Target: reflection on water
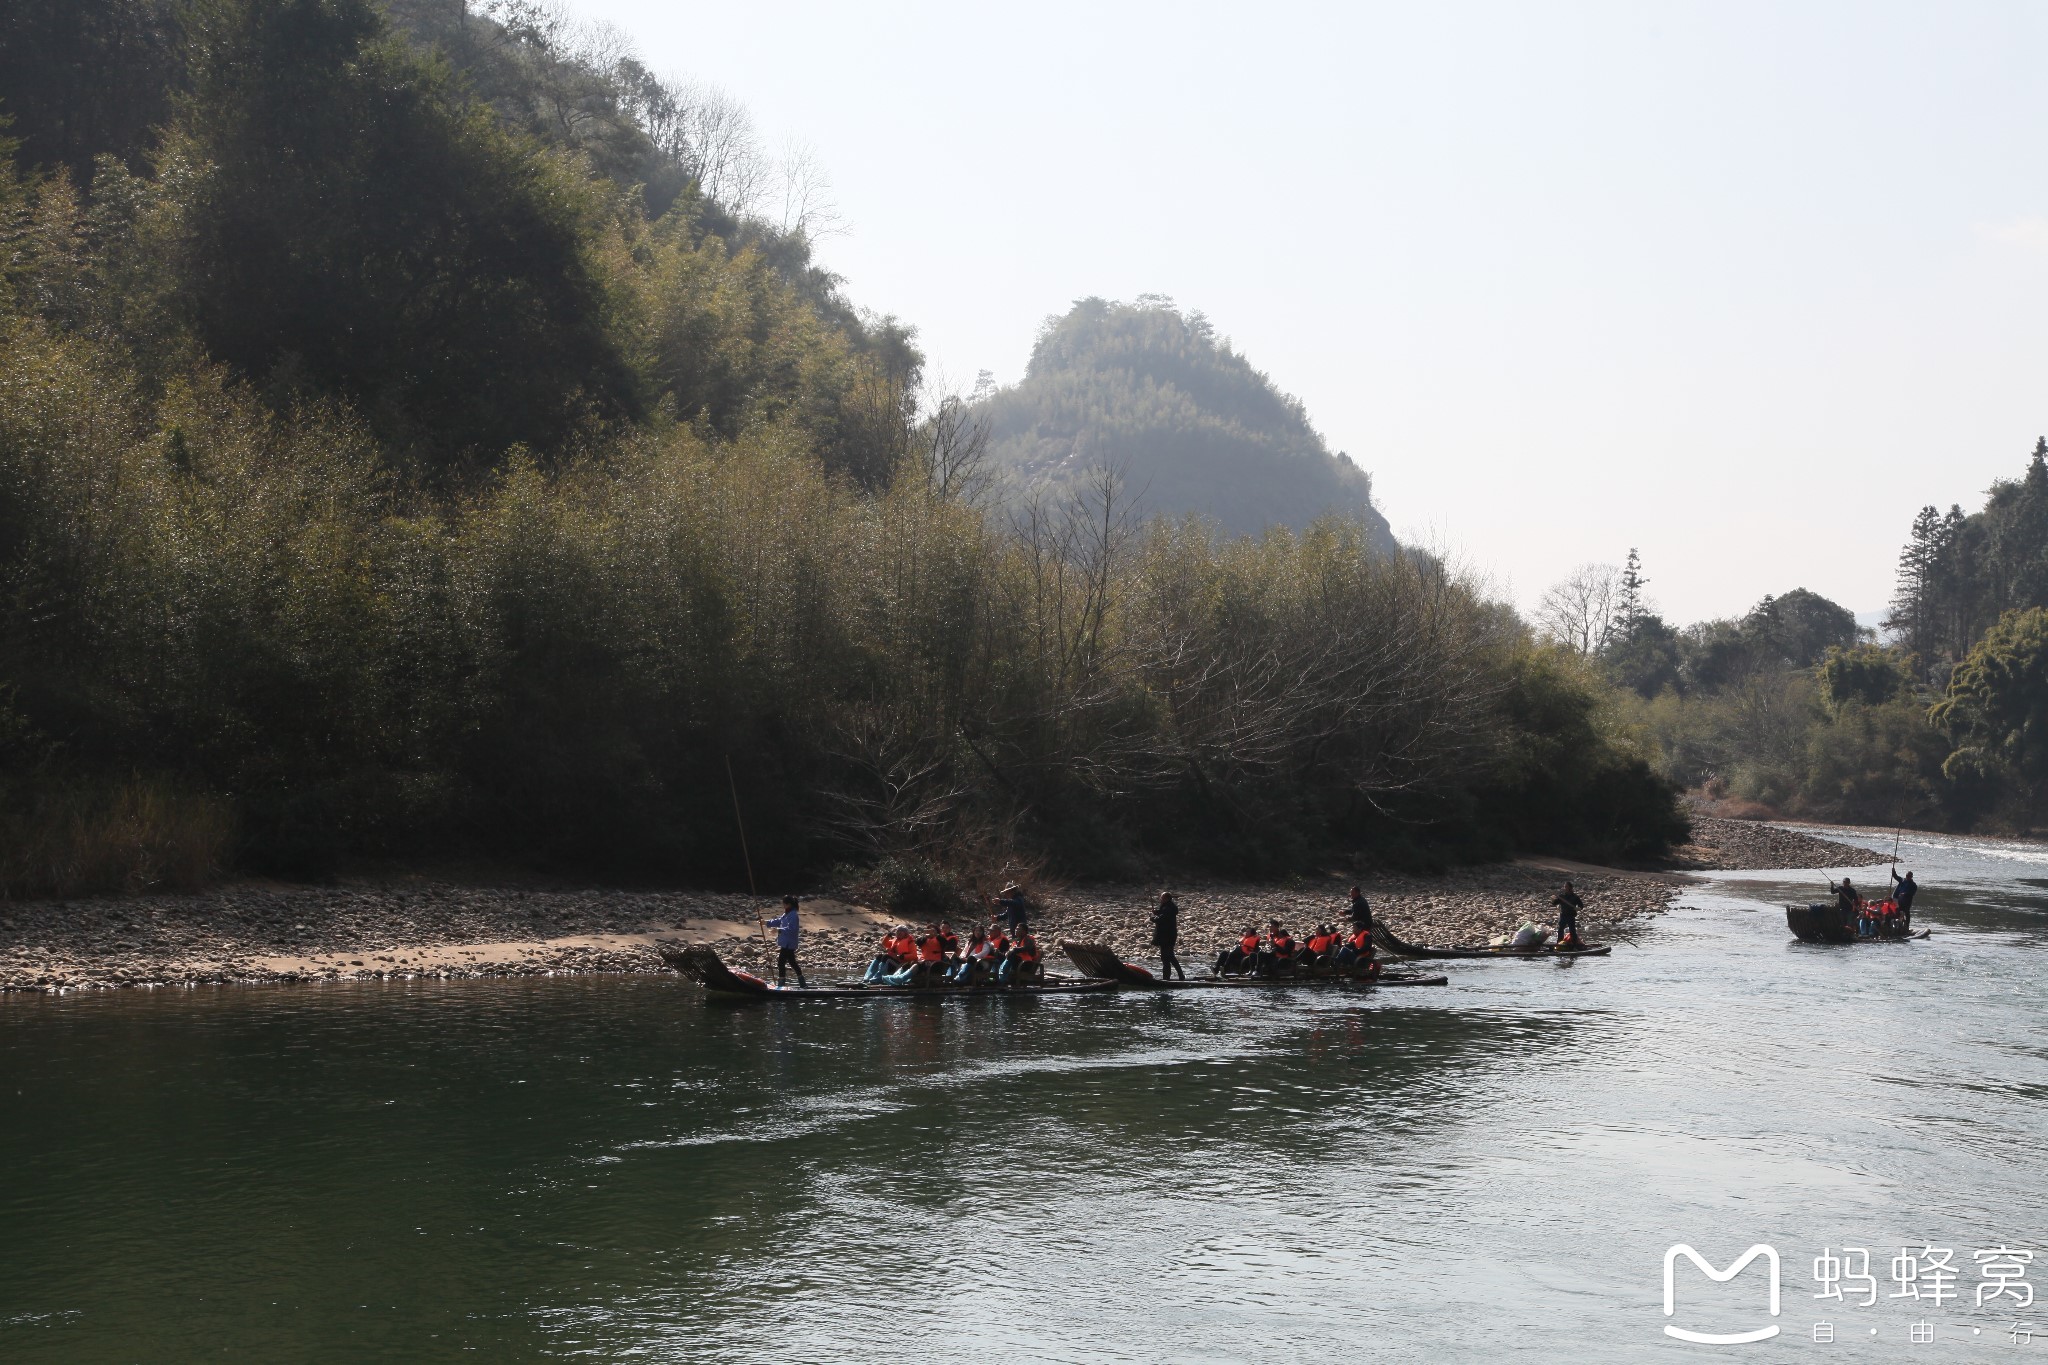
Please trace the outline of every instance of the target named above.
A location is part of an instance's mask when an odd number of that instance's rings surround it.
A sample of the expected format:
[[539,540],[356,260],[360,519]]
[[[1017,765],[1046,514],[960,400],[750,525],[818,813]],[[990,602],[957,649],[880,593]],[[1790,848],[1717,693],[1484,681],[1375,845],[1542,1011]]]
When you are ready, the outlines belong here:
[[[2036,950],[2048,940],[2048,847],[1909,837],[1905,854],[1927,884],[1915,916],[1937,932],[1926,944],[1826,948],[1793,943],[1777,905],[1824,891],[1818,874],[1734,874],[1699,891],[1608,961],[1450,964],[1451,988],[1336,997],[1310,991],[962,1002],[858,1001],[783,1008],[710,1006],[678,979],[407,983],[11,1000],[0,1005],[1,1213],[11,1237],[0,1267],[0,1356],[8,1360],[486,1358],[1199,1360],[1636,1360],[1699,1352],[1661,1337],[1661,1254],[1682,1239],[1720,1262],[1757,1240],[1784,1252],[1788,1335],[1749,1357],[1789,1359],[1810,1323],[1805,1268],[1824,1243],[2048,1246],[2048,1045]],[[1868,1313],[1884,1334],[1863,1357],[1904,1353],[1904,1314]]]

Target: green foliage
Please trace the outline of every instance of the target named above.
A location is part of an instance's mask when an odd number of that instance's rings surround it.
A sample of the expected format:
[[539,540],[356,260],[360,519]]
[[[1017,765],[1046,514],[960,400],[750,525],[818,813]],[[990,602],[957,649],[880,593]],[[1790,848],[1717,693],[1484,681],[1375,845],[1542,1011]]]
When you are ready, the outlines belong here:
[[1566,648],[1526,646],[1512,656],[1500,708],[1502,756],[1495,778],[1482,795],[1488,815],[1511,831],[1515,847],[1548,847],[1598,860],[1652,857],[1689,837],[1689,828],[1676,803],[1677,786],[1659,774],[1621,733],[1607,707],[1607,690],[1596,670]]
[[2017,781],[2033,801],[2048,781],[2048,608],[2006,612],[1954,671],[1946,694],[1932,710],[1932,719],[1958,745],[1944,766],[1951,776],[2007,776]]
[[1372,504],[1370,478],[1343,454],[1331,454],[1298,400],[1284,394],[1223,340],[1200,313],[1184,315],[1160,297],[1148,296],[1131,305],[1086,298],[1042,330],[1023,382],[986,400],[992,457],[1024,486],[1068,490],[1092,468],[1113,469],[1141,499],[1141,509],[1173,516],[1195,513],[1238,533],[1255,534],[1272,523],[1301,529],[1327,511],[1358,518],[1370,527],[1380,548],[1392,547],[1391,532]]
[[2048,438],[2039,438],[2023,477],[1994,484],[1981,511],[1967,516],[1955,505],[1944,515],[1929,505],[1917,515],[1900,558],[1898,585],[1887,624],[1899,634],[1908,653],[1916,659],[1924,679],[1937,685],[2005,611],[2048,606]]
[[12,0],[0,10],[0,113],[11,115],[19,144],[8,149],[21,170],[62,169],[79,185],[90,181],[96,159],[104,154],[139,167],[187,78],[180,0]]
[[889,858],[876,868],[876,875],[886,888],[886,904],[891,912],[913,923],[928,923],[957,918],[966,907],[966,901],[958,885],[950,875],[929,861],[915,858],[904,860]]
[[[1648,777],[1580,679],[1544,679],[1512,617],[1435,561],[1394,548],[1361,476],[1327,454],[1295,405],[1193,320],[1149,304],[1047,336],[1041,373],[1112,376],[1074,384],[1101,431],[1194,432],[1189,448],[1219,460],[1246,452],[1346,512],[1240,539],[1202,522],[1137,524],[1113,481],[1050,491],[1017,520],[977,502],[972,423],[961,404],[920,416],[918,354],[900,326],[857,320],[795,234],[772,231],[717,202],[694,172],[655,221],[621,182],[634,143],[566,120],[558,95],[578,89],[646,132],[618,72],[570,60],[505,19],[464,69],[505,82],[486,98],[399,40],[366,0],[199,0],[180,19],[191,89],[151,158],[96,160],[86,194],[64,173],[0,179],[7,242],[0,335],[0,734],[10,760],[1,812],[16,847],[60,850],[18,887],[189,881],[221,862],[315,876],[351,856],[465,849],[614,875],[740,880],[727,762],[763,877],[792,878],[847,857],[891,864],[918,896],[938,896],[934,869],[1023,855],[1102,872],[1164,856],[1237,872],[1284,869],[1328,850],[1402,846],[1646,850],[1674,829],[1670,788]],[[154,853],[125,865],[101,855],[122,840]]]
[[1626,631],[1617,630],[1600,656],[1611,678],[1619,685],[1646,697],[1652,697],[1678,684],[1680,679],[1681,659],[1679,638],[1658,615],[1639,611],[1631,617]]
[[1838,715],[1851,704],[1875,708],[1896,700],[1910,689],[1910,677],[1899,654],[1895,651],[1871,645],[1842,646],[1830,645],[1818,669],[1822,700],[1831,713]]
[[492,458],[517,442],[554,452],[591,425],[637,414],[643,396],[616,318],[623,303],[607,257],[617,251],[611,203],[572,168],[501,130],[487,109],[462,104],[444,72],[390,38],[370,0],[208,0],[194,14],[195,87],[178,131],[163,150],[168,269],[178,281],[177,303],[208,352],[259,381],[347,397],[383,440],[431,466],[471,452]]

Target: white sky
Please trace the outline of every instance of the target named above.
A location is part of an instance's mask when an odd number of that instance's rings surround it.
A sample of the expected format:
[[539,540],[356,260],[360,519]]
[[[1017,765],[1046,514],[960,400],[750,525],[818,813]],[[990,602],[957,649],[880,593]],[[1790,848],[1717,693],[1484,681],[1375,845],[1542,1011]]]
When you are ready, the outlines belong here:
[[1642,548],[1653,596],[1674,621],[1740,612],[1763,594],[1805,585],[1866,614],[1883,607],[1911,514],[1926,501],[1975,507],[1993,477],[2017,475],[2048,420],[2048,6],[2024,3],[1206,4],[676,4],[669,0],[578,0],[578,11],[631,32],[651,67],[720,83],[748,105],[771,139],[802,137],[818,150],[851,231],[820,249],[856,302],[915,324],[930,358],[964,388],[980,368],[1016,382],[1040,321],[1081,297],[1163,293],[1204,312],[1367,470],[1397,534],[1454,551],[1524,605],[1575,564]]

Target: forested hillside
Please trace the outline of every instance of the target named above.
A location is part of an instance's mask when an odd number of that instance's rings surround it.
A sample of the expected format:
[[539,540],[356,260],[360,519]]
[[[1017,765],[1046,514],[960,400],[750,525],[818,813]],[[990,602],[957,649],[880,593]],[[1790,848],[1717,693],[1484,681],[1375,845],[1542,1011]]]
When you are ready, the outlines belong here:
[[1549,592],[1538,616],[1547,635],[1591,660],[1631,699],[1622,709],[1670,779],[1704,793],[1808,818],[1959,829],[2028,830],[2039,826],[2048,789],[2048,441],[2039,441],[2021,478],[1995,482],[1978,513],[1924,507],[1909,531],[1884,639],[1859,631],[1850,611],[1804,589],[1765,599],[1744,617],[1673,629],[1649,608],[1641,566],[1588,566]]
[[[476,855],[601,876],[741,881],[735,794],[763,876],[794,882],[847,860],[965,877],[1030,863],[1125,874],[1160,861],[1250,871],[1363,852],[1418,860],[1531,846],[1598,854],[1654,851],[1682,831],[1671,791],[1620,734],[1598,677],[1434,562],[1396,552],[1363,499],[1303,529],[1247,538],[1122,515],[1120,491],[1076,482],[1021,519],[994,505],[973,414],[927,389],[911,331],[860,312],[810,257],[814,180],[758,156],[737,106],[699,87],[655,80],[623,40],[534,5],[324,0],[29,0],[0,13],[0,107],[12,120],[0,225],[0,893],[198,883],[236,867],[318,876],[359,858]],[[1227,385],[1179,387],[1208,423],[1264,410],[1272,449],[1328,463],[1297,410],[1177,315],[1153,309]]]
[[1354,518],[1367,527],[1370,543],[1390,551],[1394,538],[1373,501],[1369,476],[1342,454],[1331,454],[1300,404],[1218,338],[1202,314],[1184,315],[1165,300],[1147,297],[1131,305],[1086,298],[1043,329],[1022,383],[987,397],[981,407],[990,431],[992,456],[1022,498],[1079,487],[1098,469],[1115,470],[1140,512],[1175,517],[1195,514],[1237,534],[1257,535],[1273,524],[1302,530],[1327,513]]

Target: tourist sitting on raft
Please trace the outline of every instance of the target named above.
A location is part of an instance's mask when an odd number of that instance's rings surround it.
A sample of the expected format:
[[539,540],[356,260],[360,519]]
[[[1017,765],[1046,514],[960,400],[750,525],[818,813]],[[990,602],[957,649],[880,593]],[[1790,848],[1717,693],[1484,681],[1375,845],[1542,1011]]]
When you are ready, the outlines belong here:
[[1033,935],[1027,929],[1019,933],[997,968],[997,982],[1004,986],[1041,984],[1044,975],[1039,948]]
[[1355,929],[1336,951],[1335,962],[1339,970],[1354,975],[1377,975],[1379,971],[1370,925]]
[[1269,920],[1266,938],[1266,949],[1259,955],[1256,974],[1263,976],[1291,974],[1297,966],[1299,946],[1278,920]]
[[896,925],[884,937],[877,955],[869,965],[862,979],[868,982],[882,982],[912,967],[918,961],[919,951],[917,942],[906,925]]
[[1301,967],[1323,969],[1334,967],[1341,939],[1336,930],[1328,925],[1317,925],[1306,941],[1300,961]]
[[1217,975],[1228,975],[1241,974],[1252,970],[1257,962],[1261,940],[1256,925],[1246,925],[1237,944],[1222,951],[1217,958],[1214,969]]
[[[999,958],[988,933],[977,927],[971,933],[969,943],[952,968],[949,978],[956,984],[965,986],[978,985],[989,979]],[[1007,944],[1002,951],[1007,952]]]

